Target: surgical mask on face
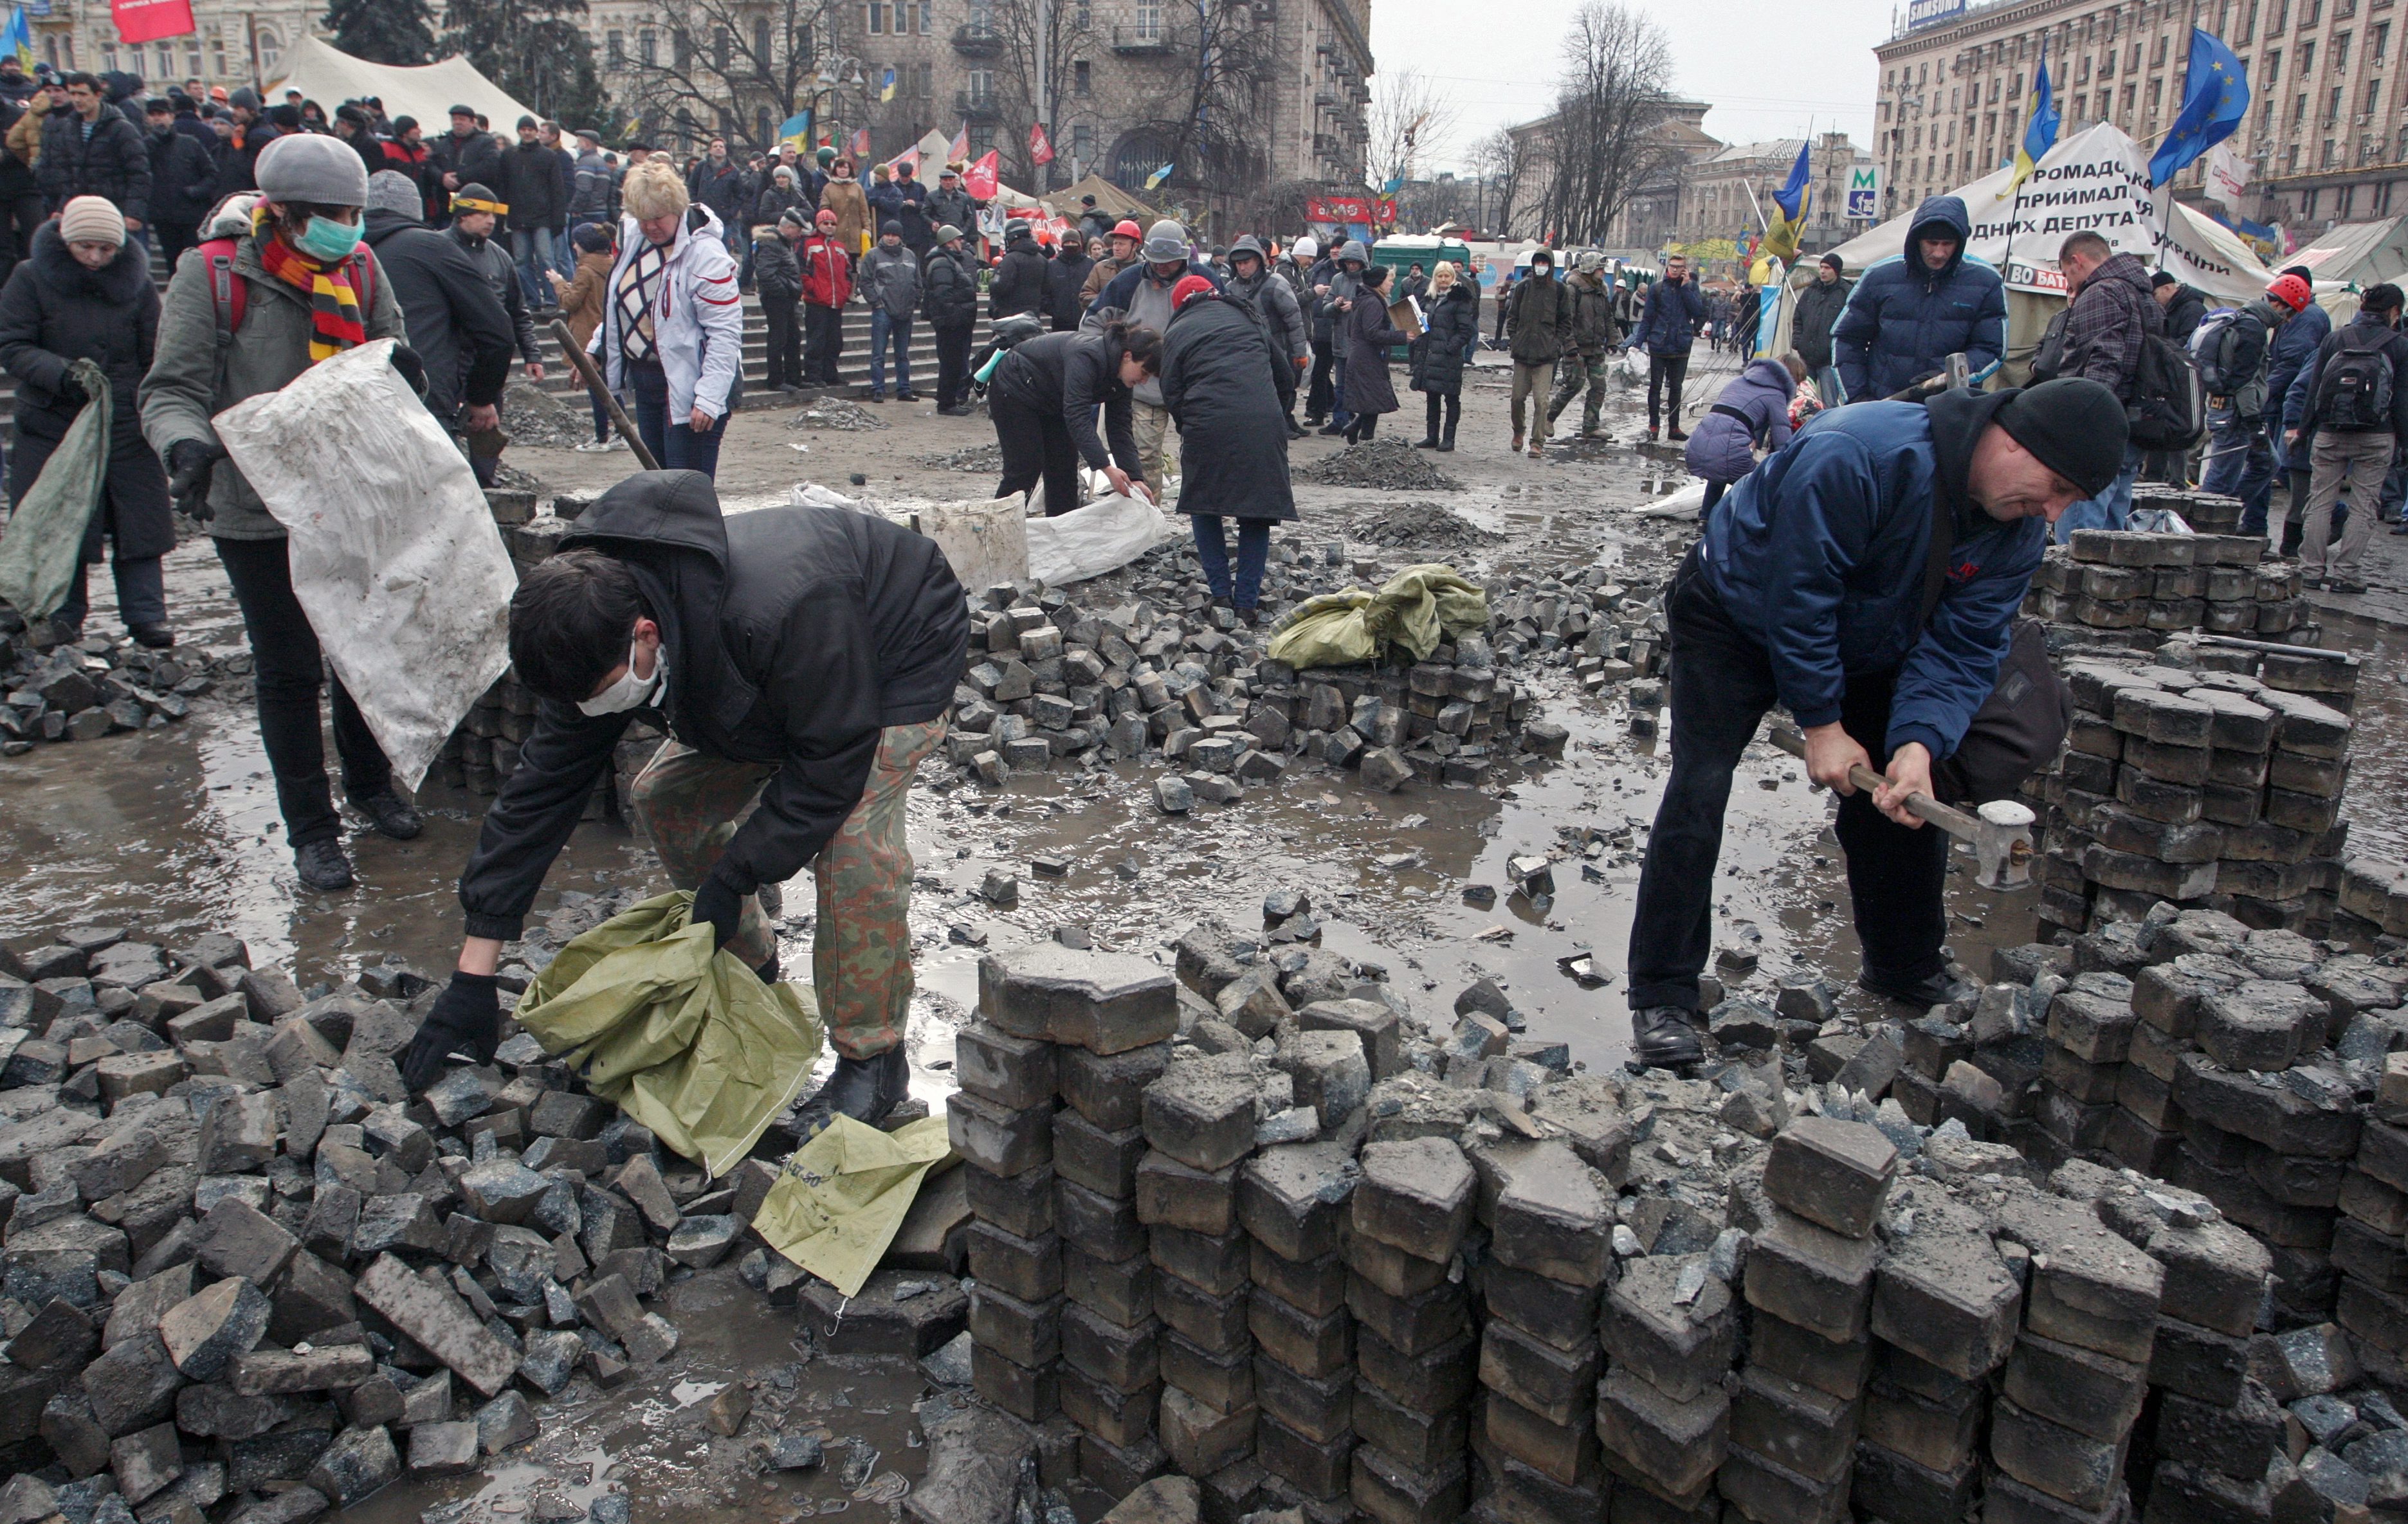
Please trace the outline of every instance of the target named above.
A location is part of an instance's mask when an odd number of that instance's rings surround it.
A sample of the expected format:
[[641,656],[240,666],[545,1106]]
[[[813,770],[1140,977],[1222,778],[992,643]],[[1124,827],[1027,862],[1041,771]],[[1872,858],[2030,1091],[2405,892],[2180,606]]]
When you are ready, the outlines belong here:
[[577,706],[587,717],[597,717],[632,710],[652,702],[664,685],[667,670],[665,652],[655,650],[652,676],[646,679],[636,675],[637,646],[631,643],[627,666],[621,676],[598,695],[578,702]]
[[342,223],[322,216],[312,216],[294,242],[302,252],[322,262],[337,262],[348,257],[357,246],[362,231],[357,223]]

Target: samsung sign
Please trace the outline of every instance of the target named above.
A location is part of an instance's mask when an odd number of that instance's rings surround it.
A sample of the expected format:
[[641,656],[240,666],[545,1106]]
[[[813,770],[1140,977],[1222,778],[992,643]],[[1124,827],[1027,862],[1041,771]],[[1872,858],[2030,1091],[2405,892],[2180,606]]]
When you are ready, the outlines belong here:
[[1910,31],[1957,20],[1967,12],[1967,0],[1910,0],[1907,23]]

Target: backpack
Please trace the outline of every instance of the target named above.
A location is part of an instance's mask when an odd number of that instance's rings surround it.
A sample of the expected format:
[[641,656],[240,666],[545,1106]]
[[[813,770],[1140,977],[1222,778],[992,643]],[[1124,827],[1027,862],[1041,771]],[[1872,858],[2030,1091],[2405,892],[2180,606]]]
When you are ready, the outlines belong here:
[[2240,307],[2225,307],[2209,312],[2195,329],[2188,345],[2205,393],[2214,396],[2231,396],[2248,387],[2256,377],[2235,375],[2235,356],[2241,322],[2251,316]]
[[[236,238],[222,236],[199,243],[195,250],[205,259],[217,320],[217,335],[220,352],[230,347],[247,313],[248,279],[236,278],[235,269]],[[373,306],[376,263],[364,241],[348,259],[364,321]]]
[[2186,450],[2198,442],[2206,429],[2206,393],[2199,368],[2189,351],[2159,332],[2143,336],[2134,374],[2134,396],[2127,409],[2130,444],[2144,450]]
[[2354,323],[2340,332],[2336,349],[2325,359],[2318,383],[2315,414],[2320,427],[2350,432],[2371,432],[2390,428],[2393,400],[2394,364],[2386,350],[2393,333],[2387,329]]

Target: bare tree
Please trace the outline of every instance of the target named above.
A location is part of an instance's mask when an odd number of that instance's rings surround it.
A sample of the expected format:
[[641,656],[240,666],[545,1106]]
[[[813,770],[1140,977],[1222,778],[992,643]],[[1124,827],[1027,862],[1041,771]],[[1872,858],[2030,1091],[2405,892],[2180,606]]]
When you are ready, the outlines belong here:
[[1485,230],[1494,236],[1508,236],[1515,205],[1532,176],[1531,156],[1512,131],[1500,128],[1480,142],[1473,152],[1473,165],[1484,185],[1487,204]]
[[[1049,136],[1062,136],[1059,104],[1069,92],[1068,81],[1074,61],[1088,50],[1095,27],[1079,23],[1082,8],[1066,3],[1043,7],[1042,28],[1038,0],[972,0],[963,36],[974,45],[995,47],[990,119],[999,124],[997,142],[1007,181],[1039,192],[1068,182],[1068,151],[1064,142],[1054,142],[1055,160],[1044,166],[1035,164],[1026,135],[1029,124],[1050,122]],[[1046,101],[1039,101],[1038,81],[1039,58],[1045,62]],[[974,112],[981,97],[973,89],[967,103]],[[987,43],[981,30],[991,34],[995,41]],[[974,72],[988,65],[973,64]]]
[[1410,69],[1376,76],[1368,115],[1367,183],[1377,191],[1397,180],[1411,181],[1417,154],[1425,156],[1450,137],[1459,116],[1455,105],[1429,79]]
[[1584,0],[1569,30],[1549,145],[1553,171],[1541,204],[1545,227],[1566,243],[1599,243],[1632,194],[1680,162],[1679,150],[1660,134],[1671,74],[1671,53],[1665,34],[1654,21],[1612,0]]
[[832,95],[838,82],[820,78],[820,50],[833,42],[833,0],[663,0],[656,14],[661,33],[626,58],[611,61],[632,79],[631,101],[654,124],[690,123],[701,133],[727,135],[731,146],[767,151],[781,123]]

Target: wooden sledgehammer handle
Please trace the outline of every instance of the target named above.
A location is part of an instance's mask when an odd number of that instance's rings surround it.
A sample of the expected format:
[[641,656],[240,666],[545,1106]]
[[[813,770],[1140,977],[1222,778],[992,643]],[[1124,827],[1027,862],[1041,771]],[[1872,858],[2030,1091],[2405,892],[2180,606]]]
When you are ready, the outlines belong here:
[[[1962,840],[1972,842],[1977,838],[1978,823],[1973,817],[1922,793],[1910,793],[1905,800],[1906,810]],[[1803,762],[1807,750],[1801,733],[1778,723],[1769,729],[1769,739],[1777,747]],[[1856,788],[1870,791],[1888,787],[1887,778],[1858,763],[1851,767],[1850,781]]]
[[549,324],[566,359],[594,395],[599,398],[642,468],[648,472],[662,469],[645,445],[635,424],[613,395],[609,391],[603,377],[589,356],[577,344],[564,320],[556,319]]

